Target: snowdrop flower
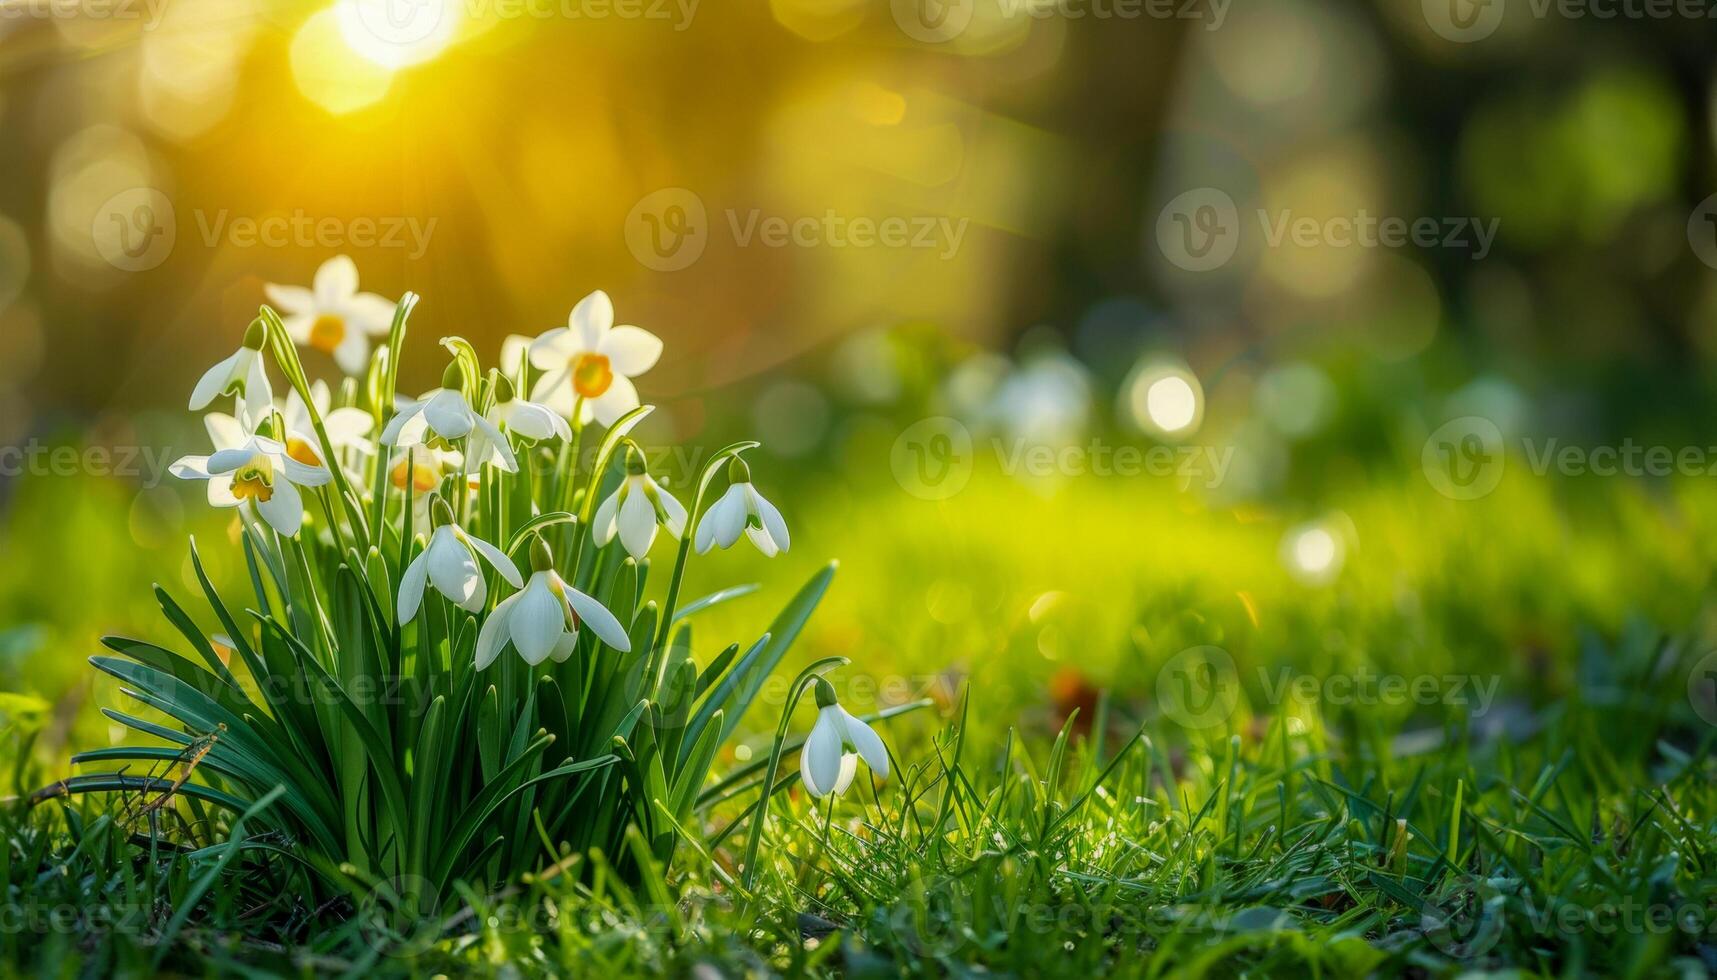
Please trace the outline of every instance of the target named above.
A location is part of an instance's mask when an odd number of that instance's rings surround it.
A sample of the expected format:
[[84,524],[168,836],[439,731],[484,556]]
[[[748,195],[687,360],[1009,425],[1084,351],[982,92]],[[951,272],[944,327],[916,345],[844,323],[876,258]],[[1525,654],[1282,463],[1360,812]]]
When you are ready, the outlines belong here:
[[491,421],[474,411],[459,387],[457,364],[451,364],[444,376],[444,387],[427,393],[422,399],[409,405],[390,421],[382,434],[381,441],[384,445],[407,447],[422,444],[444,449],[456,440],[477,434],[499,458],[498,466],[509,472],[517,471],[517,462],[505,438]]
[[398,619],[402,626],[416,617],[427,583],[465,610],[473,613],[481,611],[487,599],[486,581],[477,561],[479,556],[488,562],[516,589],[523,587],[523,580],[514,562],[497,547],[470,535],[455,523],[451,509],[445,501],[435,496],[432,506],[434,529],[426,547],[410,564],[402,577],[398,605]]
[[364,372],[368,359],[371,336],[384,336],[389,333],[396,304],[375,293],[358,293],[358,274],[355,264],[347,255],[337,255],[324,262],[315,275],[312,289],[268,283],[265,290],[269,299],[283,311],[283,323],[293,342],[328,353],[346,374],[356,376]]
[[184,456],[170,467],[170,472],[181,478],[210,480],[210,502],[221,507],[250,506],[276,531],[290,536],[296,534],[303,522],[303,502],[297,487],[320,487],[332,479],[331,471],[321,466],[309,466],[288,455],[284,444],[266,434],[248,436],[240,446],[221,449],[209,456]]
[[273,408],[272,390],[266,374],[262,353],[266,338],[266,330],[260,318],[250,324],[238,350],[206,371],[193,390],[189,403],[190,410],[199,411],[207,407],[215,398],[229,394],[236,396],[236,415],[248,425],[258,424]]
[[595,542],[599,547],[606,546],[618,534],[625,549],[634,559],[642,560],[655,540],[659,525],[666,528],[671,537],[678,539],[683,533],[687,515],[684,506],[647,474],[643,453],[629,442],[626,457],[627,475],[617,490],[600,504],[594,516],[593,530]]
[[[540,404],[515,397],[515,388],[506,376],[497,376],[495,387],[495,404],[483,415],[491,425],[532,443],[555,437],[570,441],[572,433],[567,421],[551,409]],[[471,436],[471,458],[506,468],[499,449],[506,442],[492,443],[485,432],[479,431]]]
[[621,652],[630,652],[630,641],[617,618],[597,600],[573,588],[554,571],[551,552],[539,536],[532,544],[532,576],[523,590],[501,601],[489,615],[479,634],[476,647],[476,667],[483,670],[495,660],[509,639],[526,663],[535,666],[550,658],[559,663],[572,657],[582,625],[588,625],[605,644]]
[[594,418],[607,426],[640,404],[632,378],[651,369],[662,352],[662,340],[643,329],[628,325],[615,326],[612,303],[606,293],[598,289],[580,301],[569,315],[569,326],[546,331],[529,347],[530,363],[545,373],[533,387],[530,400],[547,404],[571,418],[576,410],[579,426]]
[[889,757],[883,742],[871,727],[845,710],[838,702],[833,688],[826,679],[818,677],[814,691],[820,713],[800,753],[801,780],[813,797],[843,794],[855,777],[857,760],[860,756],[877,776],[887,778],[889,771]]
[[699,554],[707,553],[715,544],[724,549],[733,546],[742,531],[767,558],[786,551],[791,546],[788,530],[778,509],[758,493],[751,484],[749,466],[736,455],[729,466],[730,487],[724,495],[704,513],[697,526],[695,543]]
[[[330,410],[332,400],[329,388],[323,380],[316,380],[311,387],[311,402],[322,419],[330,441],[337,453],[348,450],[369,451],[369,444],[365,438],[373,427],[374,422],[369,413],[357,408],[345,407]],[[281,409],[287,435],[285,442],[288,455],[308,465],[323,465],[319,452],[320,442],[316,435],[309,407],[294,388],[289,393]]]

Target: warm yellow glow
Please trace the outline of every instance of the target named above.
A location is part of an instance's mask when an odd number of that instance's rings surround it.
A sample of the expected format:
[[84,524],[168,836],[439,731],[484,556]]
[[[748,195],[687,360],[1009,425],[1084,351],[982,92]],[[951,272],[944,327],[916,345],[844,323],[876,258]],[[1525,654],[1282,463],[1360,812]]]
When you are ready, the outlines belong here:
[[306,97],[334,114],[348,113],[376,103],[386,95],[391,81],[391,72],[357,53],[343,38],[339,18],[333,10],[326,10],[312,16],[300,29],[292,41],[290,59],[295,82]]
[[342,36],[350,49],[374,63],[392,70],[425,62],[440,54],[457,36],[462,18],[462,4],[456,0],[337,0],[335,7]]

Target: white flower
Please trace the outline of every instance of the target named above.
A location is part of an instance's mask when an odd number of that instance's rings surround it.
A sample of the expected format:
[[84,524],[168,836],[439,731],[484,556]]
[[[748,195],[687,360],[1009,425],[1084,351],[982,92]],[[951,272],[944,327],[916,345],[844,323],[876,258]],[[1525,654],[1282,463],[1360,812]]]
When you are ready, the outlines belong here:
[[303,504],[297,486],[317,487],[327,484],[333,477],[326,467],[307,465],[289,456],[283,444],[264,435],[252,435],[237,447],[219,449],[211,456],[184,456],[170,467],[170,471],[180,478],[210,480],[209,497],[212,504],[223,507],[250,506],[277,531],[289,535],[296,534],[302,524]]
[[579,425],[593,418],[608,426],[640,403],[631,379],[651,369],[663,349],[661,339],[634,325],[615,326],[612,303],[605,292],[598,290],[583,298],[570,313],[568,327],[553,329],[541,335],[530,347],[530,362],[545,374],[533,386],[530,400],[547,404],[571,418],[577,405]]
[[[367,437],[375,422],[369,413],[357,408],[345,407],[330,410],[332,399],[327,383],[319,379],[311,385],[311,400],[322,419],[326,431],[335,451],[339,454],[349,450],[369,453],[370,447]],[[320,455],[320,441],[316,435],[309,408],[293,387],[281,408],[287,434],[286,443],[288,455],[308,465],[323,465]]]
[[470,535],[454,522],[452,512],[447,503],[436,496],[432,505],[436,526],[425,549],[410,564],[402,577],[398,605],[398,618],[401,625],[409,623],[418,611],[427,583],[462,608],[473,613],[481,611],[487,599],[486,581],[476,561],[479,556],[488,562],[516,589],[523,587],[523,580],[514,562],[496,546]]
[[815,689],[819,715],[801,750],[800,763],[802,781],[813,797],[843,794],[856,774],[857,760],[860,756],[877,776],[887,778],[889,771],[889,757],[882,740],[868,724],[849,713],[837,702],[833,688],[826,679],[818,678]]
[[[495,387],[495,402],[484,415],[491,425],[533,443],[555,437],[569,441],[572,437],[572,431],[566,420],[549,408],[537,403],[514,397],[514,387],[507,377],[500,376]],[[470,457],[476,461],[489,463],[505,468],[500,449],[507,442],[492,443],[485,432],[479,431],[471,436]]]
[[594,516],[593,533],[597,546],[606,546],[618,534],[625,549],[634,559],[642,560],[655,540],[658,525],[666,528],[671,537],[678,539],[683,533],[687,515],[684,506],[647,474],[642,453],[633,445],[629,445],[627,455],[627,475],[617,490],[600,504]]
[[[406,447],[423,444],[441,449],[454,441],[474,434],[484,440],[499,458],[498,466],[511,473],[517,470],[517,462],[505,438],[491,421],[473,411],[463,393],[456,388],[444,387],[425,394],[421,400],[411,403],[389,422],[381,437],[383,445]],[[473,453],[473,458],[479,463],[485,460]]]
[[789,549],[790,539],[787,527],[778,509],[758,493],[750,483],[749,468],[740,458],[735,457],[729,468],[730,487],[724,495],[704,513],[697,526],[695,543],[699,554],[707,553],[715,544],[724,549],[733,546],[742,531],[767,558]]
[[355,376],[363,373],[369,360],[369,336],[386,336],[390,330],[396,303],[376,294],[358,292],[358,274],[355,264],[347,255],[337,255],[324,262],[315,275],[313,289],[268,283],[265,288],[268,298],[283,311],[283,323],[293,342],[320,350],[332,356],[343,372]]
[[581,626],[587,624],[605,644],[621,652],[630,652],[630,642],[618,619],[597,600],[568,585],[553,569],[552,558],[546,545],[537,537],[532,546],[533,575],[523,590],[499,602],[481,627],[476,646],[476,668],[487,668],[497,657],[509,639],[525,661],[534,667],[549,658],[562,663],[573,654]]
[[265,369],[262,352],[265,341],[265,328],[259,319],[251,323],[238,350],[206,371],[195,386],[188,407],[195,412],[204,409],[217,397],[230,394],[236,396],[236,414],[248,426],[258,425],[273,408],[272,390]]

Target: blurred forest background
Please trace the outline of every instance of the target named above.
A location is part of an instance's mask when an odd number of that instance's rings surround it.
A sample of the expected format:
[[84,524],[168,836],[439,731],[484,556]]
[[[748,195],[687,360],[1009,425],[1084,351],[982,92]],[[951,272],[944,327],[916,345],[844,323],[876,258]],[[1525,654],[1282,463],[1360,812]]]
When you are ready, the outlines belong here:
[[[404,387],[432,387],[444,363],[432,340],[457,332],[492,359],[508,336],[544,332],[595,287],[613,295],[619,317],[665,338],[663,361],[640,381],[655,444],[715,448],[737,433],[765,441],[759,481],[781,487],[800,565],[841,556],[851,577],[807,644],[896,657],[901,670],[982,670],[987,653],[1021,650],[1014,708],[1064,710],[1093,682],[1150,687],[1148,666],[1193,641],[1231,644],[1242,659],[1280,656],[1306,636],[1269,623],[1339,607],[1356,635],[1318,642],[1415,664],[1505,662],[1527,682],[1519,698],[1552,696],[1577,622],[1617,630],[1634,611],[1678,627],[1700,617],[1717,519],[1709,477],[1548,484],[1520,465],[1483,501],[1445,500],[1418,469],[1427,434],[1452,417],[1481,415],[1506,436],[1706,448],[1717,370],[1717,36],[1708,6],[1606,18],[1616,2],[1193,0],[778,0],[755,4],[643,0],[109,0],[0,0],[0,447],[29,448],[0,479],[0,683],[20,709],[96,726],[82,662],[100,631],[154,629],[149,581],[182,588],[186,533],[219,534],[227,523],[160,470],[205,440],[183,403],[198,373],[231,350],[270,282],[305,284],[330,254],[353,255],[367,291],[422,294]],[[1024,477],[981,448],[992,431],[1039,446],[1197,444],[1234,452],[1223,479]],[[949,502],[890,471],[900,438],[919,418],[959,418],[980,440],[972,486]],[[1391,246],[1341,244],[1328,220],[1431,219],[1434,237]],[[1174,245],[1227,201],[1240,227],[1231,255],[1213,265]],[[908,238],[865,245],[853,224],[893,222]],[[1305,217],[1325,231],[1273,240],[1268,229]],[[1149,383],[1172,374],[1168,405],[1152,403]],[[52,448],[76,450],[62,473]]]

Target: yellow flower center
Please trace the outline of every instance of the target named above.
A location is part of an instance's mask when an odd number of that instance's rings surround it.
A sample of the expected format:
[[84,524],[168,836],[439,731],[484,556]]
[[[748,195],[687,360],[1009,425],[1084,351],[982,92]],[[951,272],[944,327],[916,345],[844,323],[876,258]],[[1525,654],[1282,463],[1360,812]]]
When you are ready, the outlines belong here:
[[310,346],[331,355],[345,337],[347,328],[344,318],[336,314],[325,313],[318,316],[311,326],[308,341]]
[[426,493],[436,488],[441,478],[439,465],[425,463],[408,455],[394,465],[390,473],[390,478],[394,487],[402,490],[410,483],[415,493],[420,494]]
[[252,499],[259,503],[268,501],[273,497],[272,474],[266,466],[252,463],[245,466],[236,471],[233,478],[232,495],[239,500]]
[[296,438],[289,438],[286,442],[286,452],[289,457],[308,466],[322,466],[321,460],[309,443],[302,439]]
[[573,387],[579,396],[589,399],[593,399],[602,395],[611,387],[613,376],[609,359],[603,355],[591,353],[583,353],[574,358],[571,367]]

